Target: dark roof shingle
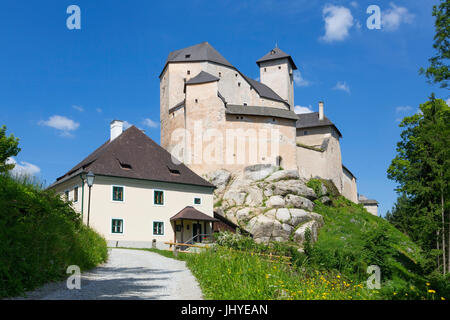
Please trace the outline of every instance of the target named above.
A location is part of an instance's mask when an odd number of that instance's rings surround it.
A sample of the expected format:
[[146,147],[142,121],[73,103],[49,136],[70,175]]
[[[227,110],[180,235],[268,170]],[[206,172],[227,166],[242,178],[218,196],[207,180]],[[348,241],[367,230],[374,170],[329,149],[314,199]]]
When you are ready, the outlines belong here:
[[292,111],[278,108],[268,107],[253,106],[231,105],[227,105],[226,110],[225,109],[226,114],[247,115],[251,115],[268,117],[285,118],[283,119],[298,120],[298,115]]
[[190,79],[185,83],[188,85],[195,84],[199,84],[217,81],[221,80],[219,78],[212,75],[211,74],[204,71],[201,71],[199,74],[194,77]]
[[196,174],[182,163],[178,164],[173,163],[171,154],[151,139],[140,130],[134,126],[126,130],[114,140],[106,142],[56,181],[51,187],[81,173],[92,171],[95,175],[100,175],[149,180],[202,186],[214,188],[214,186]]
[[317,112],[314,112],[310,113],[303,113],[298,115],[299,118],[296,124],[297,129],[310,128],[317,127],[330,126],[334,127],[340,136],[342,137],[341,133],[334,124],[335,123],[331,122],[325,115],[323,120],[319,120],[319,113]]
[[261,62],[269,61],[286,58],[289,60],[292,66],[293,70],[296,70],[297,68],[291,56],[284,52],[280,49],[277,47],[270,51],[265,55],[263,57],[256,61],[259,67]]

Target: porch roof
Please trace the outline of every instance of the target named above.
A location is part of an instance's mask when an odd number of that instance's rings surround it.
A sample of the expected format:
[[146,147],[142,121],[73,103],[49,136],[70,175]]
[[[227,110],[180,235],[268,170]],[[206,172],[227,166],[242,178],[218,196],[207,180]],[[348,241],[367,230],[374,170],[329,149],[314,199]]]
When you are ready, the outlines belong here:
[[191,206],[187,206],[175,215],[169,219],[171,220],[169,221],[182,220],[187,220],[206,221],[218,221],[217,219],[207,215],[199,211]]

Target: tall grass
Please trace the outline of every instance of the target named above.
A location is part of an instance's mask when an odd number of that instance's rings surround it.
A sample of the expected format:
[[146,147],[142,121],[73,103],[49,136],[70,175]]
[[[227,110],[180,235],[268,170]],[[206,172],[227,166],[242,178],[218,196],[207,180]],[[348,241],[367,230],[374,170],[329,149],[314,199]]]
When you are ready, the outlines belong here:
[[72,208],[69,204],[51,190],[43,190],[41,185],[38,181],[25,177],[14,177],[6,175],[0,175],[0,297],[15,296],[23,293],[47,282],[64,278],[68,265],[77,265],[83,270],[91,268],[107,259],[107,248],[105,239],[91,229],[83,225],[79,215]]

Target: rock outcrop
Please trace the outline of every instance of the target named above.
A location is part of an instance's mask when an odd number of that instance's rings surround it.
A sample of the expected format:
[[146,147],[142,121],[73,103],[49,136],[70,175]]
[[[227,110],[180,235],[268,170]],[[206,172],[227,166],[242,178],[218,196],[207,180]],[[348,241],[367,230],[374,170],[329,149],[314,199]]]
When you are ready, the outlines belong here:
[[298,172],[294,170],[281,170],[275,166],[267,164],[262,164],[244,168],[243,174],[232,174],[225,170],[220,170],[209,173],[204,177],[217,187],[215,194],[215,211],[222,215],[252,234],[256,242],[267,243],[271,241],[295,241],[301,246],[305,239],[305,233],[308,228],[311,232],[311,239],[316,242],[318,232],[324,223],[322,216],[314,212],[314,200],[319,199],[324,203],[329,201],[327,189],[323,184],[319,195],[306,185],[306,181],[300,178]]

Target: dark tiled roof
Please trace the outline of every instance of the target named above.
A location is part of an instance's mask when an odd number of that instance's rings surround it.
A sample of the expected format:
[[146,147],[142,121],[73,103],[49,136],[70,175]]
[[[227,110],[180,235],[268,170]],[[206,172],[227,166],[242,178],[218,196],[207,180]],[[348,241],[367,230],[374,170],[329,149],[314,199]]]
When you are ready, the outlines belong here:
[[199,74],[192,78],[187,81],[186,84],[190,85],[191,84],[198,84],[212,82],[221,80],[219,78],[212,75],[204,71],[201,71]]
[[378,201],[377,201],[373,199],[369,199],[363,195],[361,193],[358,197],[358,202],[364,204],[374,204],[378,205]]
[[151,139],[140,130],[133,125],[112,141],[106,142],[73,168],[55,182],[51,187],[79,174],[80,173],[92,171],[95,175],[101,175],[148,180],[195,185],[214,188],[214,186],[196,174],[183,164],[181,163],[177,165],[173,163],[171,154]]
[[175,215],[169,219],[171,220],[169,221],[180,220],[189,220],[208,221],[218,221],[217,219],[207,215],[199,211],[191,206],[187,206]]
[[234,66],[229,62],[215,49],[207,42],[202,42],[202,43],[182,49],[177,50],[170,53],[166,61],[163,72],[169,62],[191,62],[208,61],[231,67]]
[[269,87],[262,83],[252,79],[246,76],[241,73],[241,74],[246,80],[256,91],[261,97],[281,102],[288,103],[284,100],[276,93]]
[[225,109],[226,114],[247,115],[251,115],[269,117],[283,118],[285,119],[298,120],[298,115],[292,111],[277,108],[269,107],[252,106],[232,105],[227,105],[226,111]]
[[258,67],[262,62],[269,61],[286,58],[289,60],[292,65],[292,67],[295,71],[297,68],[291,56],[284,52],[280,49],[279,48],[275,48],[273,49],[261,58],[255,62],[258,64]]
[[332,123],[325,115],[323,120],[319,120],[319,113],[317,112],[313,112],[311,113],[307,113],[299,114],[298,117],[299,118],[296,125],[298,129],[309,128],[318,127],[329,126],[333,126],[341,137],[343,137],[341,133],[333,123]]

